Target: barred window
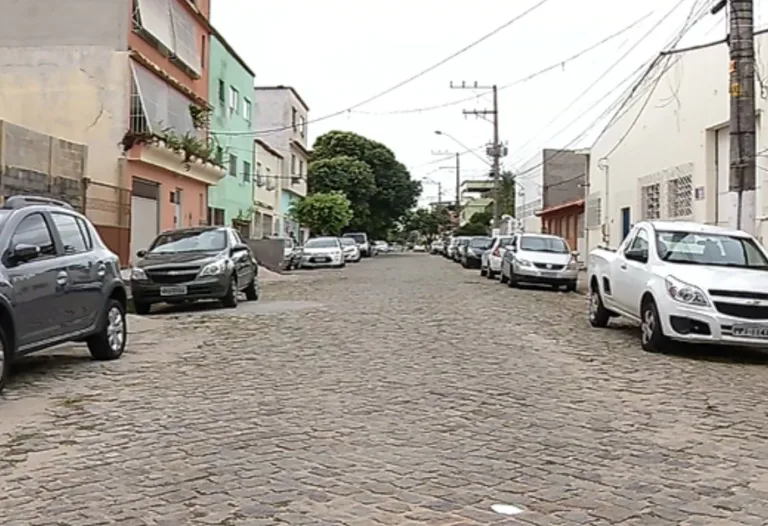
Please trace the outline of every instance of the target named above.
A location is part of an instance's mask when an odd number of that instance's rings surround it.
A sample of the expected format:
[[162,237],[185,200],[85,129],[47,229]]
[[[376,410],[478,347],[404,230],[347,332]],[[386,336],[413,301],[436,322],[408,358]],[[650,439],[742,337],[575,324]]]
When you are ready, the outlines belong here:
[[660,184],[658,183],[657,183],[641,187],[641,201],[642,219],[647,220],[654,220],[660,218]]
[[599,228],[602,223],[602,200],[600,196],[593,196],[588,199],[586,209],[586,229],[594,229]]
[[693,196],[692,179],[692,175],[686,175],[671,180],[667,182],[668,208],[668,215],[672,218],[686,217],[692,215],[692,206]]
[[[132,101],[132,106],[140,102],[151,132],[159,133],[168,128],[180,135],[197,133],[189,108],[192,103],[190,99],[167,84],[148,70],[137,64],[131,64],[139,101]],[[132,107],[132,114],[137,112],[137,109]]]

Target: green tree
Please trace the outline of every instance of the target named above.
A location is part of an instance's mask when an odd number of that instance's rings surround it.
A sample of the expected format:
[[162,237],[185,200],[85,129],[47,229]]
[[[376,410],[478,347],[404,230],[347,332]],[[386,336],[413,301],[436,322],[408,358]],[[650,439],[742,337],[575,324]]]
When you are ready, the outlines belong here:
[[447,210],[441,207],[434,210],[424,209],[426,208],[417,209],[406,214],[404,222],[405,230],[410,233],[415,232],[426,239],[427,243],[434,241],[447,227],[450,223],[450,216]]
[[493,218],[492,212],[484,211],[480,212],[476,212],[470,217],[468,222],[472,224],[478,224],[483,226],[488,227]]
[[[499,216],[505,215],[515,216],[515,201],[517,189],[517,185],[514,174],[508,170],[500,174],[499,195]],[[486,211],[492,214],[493,204],[492,202],[486,207]]]
[[331,192],[327,193],[317,193],[309,195],[293,205],[290,211],[293,218],[302,225],[308,226],[313,233],[321,235],[340,235],[343,229],[347,227],[353,216],[349,200],[342,192]]
[[374,175],[370,167],[364,162],[345,155],[335,157],[315,160],[309,164],[308,173],[308,193],[326,193],[336,191],[343,192],[349,200],[353,216],[347,228],[354,230],[365,230],[370,220],[370,201],[376,191],[376,183]]
[[458,228],[454,231],[454,236],[481,236],[489,234],[489,230],[488,226],[480,223],[476,223],[468,222],[468,223]]
[[[368,202],[369,217],[354,221],[360,228],[376,239],[385,237],[389,231],[410,209],[414,207],[421,192],[421,183],[411,179],[410,174],[404,165],[397,160],[393,152],[383,144],[351,132],[341,131],[331,131],[317,138],[313,146],[312,158],[313,162],[345,156],[366,163],[373,173],[376,187]],[[340,177],[337,183],[326,182],[329,187],[347,193],[346,180]],[[313,185],[310,174],[309,185]]]

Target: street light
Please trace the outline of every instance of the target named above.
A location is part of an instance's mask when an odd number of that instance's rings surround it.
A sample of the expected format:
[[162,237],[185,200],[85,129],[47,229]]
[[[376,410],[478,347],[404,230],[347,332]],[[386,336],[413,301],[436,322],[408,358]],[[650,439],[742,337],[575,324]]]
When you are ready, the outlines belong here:
[[422,181],[429,184],[434,184],[438,186],[438,203],[442,203],[442,183],[438,181],[433,180],[427,177],[422,177],[421,180]]

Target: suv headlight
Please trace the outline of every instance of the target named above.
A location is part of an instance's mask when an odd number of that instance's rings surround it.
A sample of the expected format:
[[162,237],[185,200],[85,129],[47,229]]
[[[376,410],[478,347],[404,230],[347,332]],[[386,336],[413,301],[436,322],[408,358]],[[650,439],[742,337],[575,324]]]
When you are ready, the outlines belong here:
[[698,306],[708,306],[709,302],[702,290],[692,285],[688,284],[669,275],[665,280],[665,285],[670,298],[681,303]]
[[214,276],[219,275],[225,273],[229,269],[230,263],[226,258],[221,260],[215,261],[203,267],[199,274],[200,277],[209,276]]
[[531,266],[531,263],[527,260],[517,258],[519,259],[515,259],[515,262],[519,265],[524,267],[529,266]]
[[148,278],[144,270],[140,268],[133,268],[131,271],[130,279],[138,281],[143,280],[147,280]]
[[578,262],[576,258],[572,258],[569,262],[567,266],[569,270],[576,270],[578,267]]

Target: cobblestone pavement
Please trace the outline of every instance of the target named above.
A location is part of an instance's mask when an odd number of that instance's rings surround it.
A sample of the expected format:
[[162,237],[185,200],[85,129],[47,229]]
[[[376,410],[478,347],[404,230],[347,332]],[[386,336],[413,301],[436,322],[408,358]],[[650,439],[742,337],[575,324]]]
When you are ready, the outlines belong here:
[[[265,286],[263,300],[231,310],[191,311],[133,319],[129,352],[117,363],[91,363],[82,349],[61,350],[23,361],[0,403],[0,522],[5,526],[73,525],[427,525],[765,525],[768,521],[767,364],[760,355],[699,350],[668,356],[642,353],[636,328],[626,326],[594,331],[586,325],[583,295],[506,288],[432,255],[390,255],[338,270],[310,272]],[[509,517],[490,511],[494,503],[515,505],[525,512]]]

